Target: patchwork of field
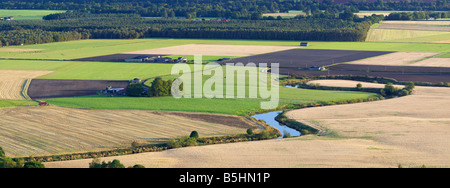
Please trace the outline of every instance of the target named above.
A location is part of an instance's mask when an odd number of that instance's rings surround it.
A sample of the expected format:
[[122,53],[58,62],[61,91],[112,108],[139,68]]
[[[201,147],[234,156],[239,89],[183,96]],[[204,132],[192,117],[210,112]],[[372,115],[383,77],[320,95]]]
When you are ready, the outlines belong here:
[[259,127],[243,117],[224,115],[193,113],[128,110],[94,110],[52,107],[22,107],[15,108],[0,109],[0,144],[8,156],[15,157],[47,155],[105,150],[127,147],[134,141],[144,144],[165,142],[170,138],[188,135],[195,130],[204,137],[244,133],[249,128],[258,129]]
[[182,45],[170,47],[161,48],[146,50],[136,51],[123,53],[126,54],[161,54],[176,55],[180,54],[185,55],[194,55],[217,56],[247,56],[285,50],[298,48],[300,47],[276,46],[271,46],[249,45],[225,45],[203,44],[190,44],[186,45]]
[[[126,156],[102,158],[102,160],[109,161],[116,159],[127,165],[141,164],[147,167],[172,167],[176,168],[203,167],[209,168],[222,167],[235,167],[239,168],[264,167],[290,168],[301,167],[325,168],[330,167],[382,167],[395,168],[400,164],[404,167],[419,167],[423,165],[427,167],[449,167],[450,161],[450,143],[448,139],[450,135],[450,117],[448,113],[450,109],[450,88],[422,87],[417,87],[413,95],[394,99],[372,102],[311,108],[290,111],[287,115],[296,120],[317,125],[328,131],[329,136],[306,136],[295,138],[231,144],[184,148],[155,153],[143,153],[131,156]],[[82,160],[45,163],[46,167],[75,167],[84,168],[93,160]],[[334,81],[319,80],[320,85],[354,87],[359,82],[349,81]],[[380,84],[367,83],[361,82],[364,87],[384,87]]]
[[0,100],[2,99],[21,100],[25,100],[26,98],[22,92],[24,88],[29,86],[25,84],[28,82],[27,80],[44,75],[50,73],[50,71],[35,71],[15,70],[0,70]]
[[[358,70],[337,70],[317,71],[312,71],[299,69],[287,68],[280,68],[280,73],[302,75],[315,76],[338,75],[346,75],[365,76],[378,77],[391,78],[400,81],[407,82],[411,81],[416,82],[425,82],[432,83],[436,84],[442,82],[450,82],[450,73],[444,72],[440,70],[443,68],[435,67],[417,67],[409,66],[408,69],[419,70],[419,71],[424,68],[428,68],[434,72],[430,73],[424,72],[401,72],[407,68],[393,66],[389,68],[395,68],[395,72],[393,71],[391,72],[383,71],[389,67],[383,66],[372,66],[368,68],[368,66],[356,65],[352,66],[343,64],[344,65],[336,65],[336,67],[352,67]],[[373,71],[374,69],[378,69],[382,71]]]

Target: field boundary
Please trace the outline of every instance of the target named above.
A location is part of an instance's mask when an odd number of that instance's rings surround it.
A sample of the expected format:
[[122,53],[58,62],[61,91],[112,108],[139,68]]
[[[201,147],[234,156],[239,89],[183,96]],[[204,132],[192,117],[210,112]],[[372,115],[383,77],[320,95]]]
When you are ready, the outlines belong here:
[[26,100],[32,100],[28,95],[27,93],[32,79],[26,79],[24,82],[22,89],[21,94],[25,99]]

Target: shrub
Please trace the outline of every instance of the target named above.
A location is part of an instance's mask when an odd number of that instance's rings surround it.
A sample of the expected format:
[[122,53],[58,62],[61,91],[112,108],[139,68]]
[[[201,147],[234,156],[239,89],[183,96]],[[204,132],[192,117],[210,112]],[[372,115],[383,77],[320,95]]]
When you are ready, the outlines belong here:
[[130,168],[145,168],[145,166],[138,164],[135,165],[131,167],[127,167]]
[[45,168],[44,164],[40,163],[42,162],[34,161],[29,161],[31,162],[26,162],[23,167],[24,168]]
[[115,159],[114,160],[107,163],[104,161],[100,164],[99,162],[101,161],[97,158],[94,158],[92,162],[89,164],[89,168],[124,168],[126,167],[122,164],[121,164],[119,160]]

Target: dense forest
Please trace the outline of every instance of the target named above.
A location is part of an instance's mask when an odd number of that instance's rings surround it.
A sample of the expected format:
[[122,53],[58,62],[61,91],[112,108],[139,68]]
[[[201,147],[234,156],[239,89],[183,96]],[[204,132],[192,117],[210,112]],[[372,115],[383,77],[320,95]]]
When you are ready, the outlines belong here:
[[6,21],[0,22],[0,41],[3,46],[14,45],[54,42],[83,39],[129,39],[155,37],[184,38],[204,38],[227,39],[255,39],[278,40],[309,40],[332,41],[363,41],[370,26],[382,20],[384,16],[372,16],[361,19],[353,16],[343,19],[343,15],[330,18],[304,17],[297,19],[275,20],[239,20],[217,21],[199,21],[184,19],[155,19],[143,18],[138,15],[128,14],[94,14],[74,12],[65,12],[46,16],[44,20],[12,21]]

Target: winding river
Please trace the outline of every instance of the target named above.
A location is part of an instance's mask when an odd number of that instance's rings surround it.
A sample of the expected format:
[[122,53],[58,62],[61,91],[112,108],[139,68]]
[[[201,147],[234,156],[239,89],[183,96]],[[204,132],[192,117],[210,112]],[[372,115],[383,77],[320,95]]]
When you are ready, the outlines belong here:
[[275,118],[278,114],[282,112],[283,111],[276,111],[274,112],[270,112],[261,114],[257,114],[252,116],[253,117],[260,120],[264,120],[266,123],[267,124],[273,127],[274,127],[280,131],[282,135],[279,137],[277,138],[283,138],[286,134],[290,134],[293,137],[300,136],[301,134],[300,132],[296,130],[280,124],[279,122],[275,120]]

